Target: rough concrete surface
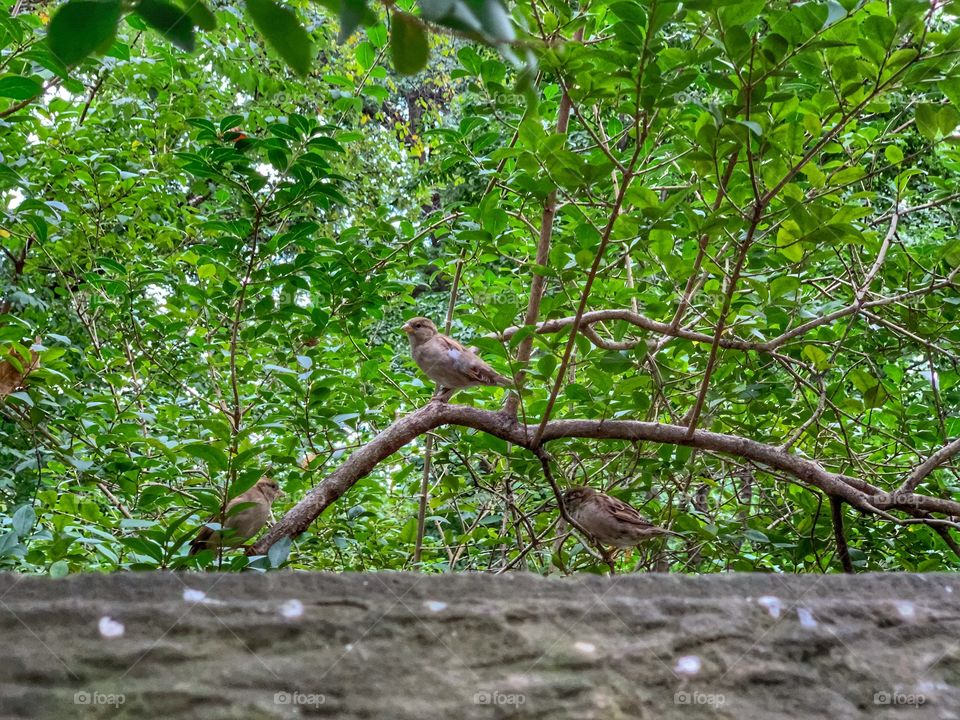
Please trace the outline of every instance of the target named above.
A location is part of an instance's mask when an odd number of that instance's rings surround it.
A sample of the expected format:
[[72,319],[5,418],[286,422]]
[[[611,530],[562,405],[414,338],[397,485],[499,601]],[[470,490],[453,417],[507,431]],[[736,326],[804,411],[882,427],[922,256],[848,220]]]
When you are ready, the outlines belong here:
[[669,720],[676,718],[801,719],[960,719],[960,577],[942,574],[825,576],[739,575],[546,578],[524,575],[323,574],[280,572],[264,574],[140,574],[78,575],[59,580],[0,574],[0,718],[333,718],[438,719],[511,718]]

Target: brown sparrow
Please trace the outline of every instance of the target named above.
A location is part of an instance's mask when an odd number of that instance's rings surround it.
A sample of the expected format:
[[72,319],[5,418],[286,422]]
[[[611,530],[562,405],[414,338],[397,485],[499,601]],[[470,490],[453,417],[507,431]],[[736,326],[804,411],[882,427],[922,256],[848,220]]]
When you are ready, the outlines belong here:
[[620,548],[630,548],[636,546],[653,537],[669,534],[682,537],[676,533],[655,525],[645,518],[633,507],[617,499],[586,486],[580,486],[567,490],[563,495],[564,505],[570,517],[600,544]]
[[207,548],[214,549],[224,546],[237,546],[252,538],[271,518],[271,507],[274,500],[283,494],[276,481],[271,478],[264,476],[251,488],[229,501],[225,509],[224,517],[215,516],[207,522],[219,522],[224,532],[221,538],[221,531],[216,531],[205,525],[201,528],[196,537],[191,543],[190,555],[194,555]]
[[497,372],[478,357],[475,350],[469,350],[453,339],[440,333],[432,321],[424,317],[415,317],[404,324],[401,329],[407,334],[413,358],[422,371],[432,380],[438,384],[438,399],[447,400],[457,390],[478,385],[499,386],[512,386],[513,382]]

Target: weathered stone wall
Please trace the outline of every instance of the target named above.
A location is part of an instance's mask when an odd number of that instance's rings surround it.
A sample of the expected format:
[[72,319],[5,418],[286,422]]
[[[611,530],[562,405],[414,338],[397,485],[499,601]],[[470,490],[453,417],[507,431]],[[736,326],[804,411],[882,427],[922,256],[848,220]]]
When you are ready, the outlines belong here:
[[647,719],[702,718],[960,719],[960,578],[949,575],[776,576],[772,575],[683,576],[651,575],[549,579],[523,575],[312,574],[284,573],[230,575],[123,574],[74,576],[62,580],[0,575],[0,718],[278,718],[303,717],[412,719],[535,718]]

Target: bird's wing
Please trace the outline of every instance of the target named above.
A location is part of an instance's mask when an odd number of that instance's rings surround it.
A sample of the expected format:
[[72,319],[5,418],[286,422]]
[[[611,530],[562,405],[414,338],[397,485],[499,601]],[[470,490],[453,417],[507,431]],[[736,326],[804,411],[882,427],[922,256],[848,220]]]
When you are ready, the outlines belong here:
[[619,521],[638,526],[647,528],[654,527],[654,524],[641,515],[635,508],[614,498],[610,498],[611,502],[610,507],[613,516],[617,518]]
[[509,387],[513,385],[513,380],[498,373],[490,366],[474,354],[472,354],[463,358],[464,371],[475,381],[484,385]]
[[511,385],[511,381],[498,373],[480,358],[476,348],[467,349],[458,342],[440,333],[437,337],[440,346],[446,353],[455,369],[471,381],[482,385]]
[[457,341],[443,334],[438,334],[437,337],[439,342],[444,349],[449,351],[453,351],[461,353],[467,353],[468,351]]
[[[205,523],[199,530],[193,540],[191,541],[189,555],[195,555],[208,547],[208,544],[215,531],[210,528]],[[207,523],[216,522],[216,517],[214,515],[205,522]]]
[[[211,516],[199,530],[190,545],[190,555],[194,555],[209,547],[215,534],[220,535],[220,539],[215,545],[224,542],[229,542],[231,537],[239,535],[236,525],[243,524],[241,519],[237,517],[257,505],[255,498],[251,496],[251,489],[236,497],[227,504],[223,519],[218,515]],[[209,527],[209,523],[217,523],[221,525],[221,530],[215,531]]]

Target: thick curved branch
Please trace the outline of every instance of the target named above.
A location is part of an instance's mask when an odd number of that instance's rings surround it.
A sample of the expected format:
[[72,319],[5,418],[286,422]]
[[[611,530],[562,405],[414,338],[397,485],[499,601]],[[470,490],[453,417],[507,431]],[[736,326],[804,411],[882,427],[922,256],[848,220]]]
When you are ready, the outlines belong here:
[[[566,438],[589,438],[603,440],[645,441],[688,446],[747,459],[791,475],[799,480],[843,501],[864,512],[890,517],[884,510],[904,509],[960,515],[960,502],[909,493],[886,493],[865,481],[830,472],[817,462],[776,447],[742,437],[697,430],[691,435],[685,426],[625,420],[586,420],[552,420],[544,427],[542,442]],[[381,462],[421,435],[443,425],[457,425],[482,431],[532,451],[535,427],[520,423],[508,413],[434,401],[395,422],[354,453],[335,471],[314,488],[277,523],[249,550],[249,554],[262,554],[281,537],[300,535],[328,507]]]

